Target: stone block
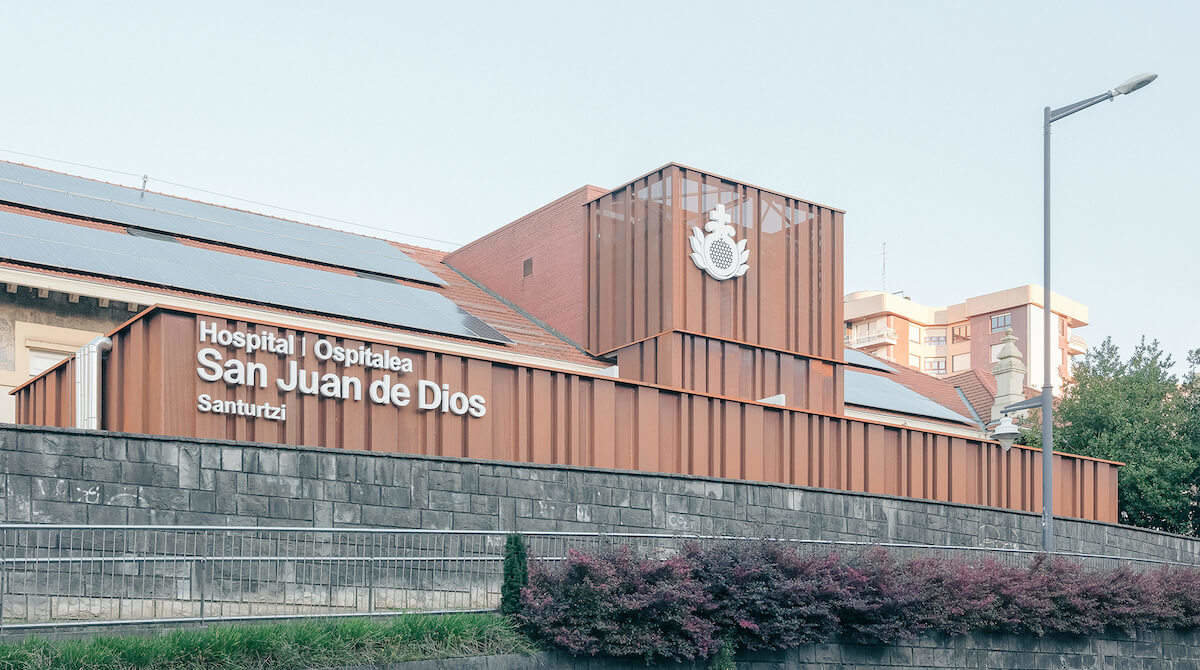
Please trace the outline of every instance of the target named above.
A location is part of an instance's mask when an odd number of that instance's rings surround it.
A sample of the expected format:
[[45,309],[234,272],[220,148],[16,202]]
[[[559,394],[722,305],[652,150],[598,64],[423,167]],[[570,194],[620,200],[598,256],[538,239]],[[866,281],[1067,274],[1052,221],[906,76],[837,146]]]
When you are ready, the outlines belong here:
[[356,457],[354,462],[355,466],[355,473],[354,482],[369,485],[374,483],[375,477],[376,457],[364,456],[362,457]]
[[120,438],[108,438],[103,441],[101,457],[105,460],[122,462],[127,460],[127,440]]
[[356,504],[342,503],[335,503],[333,509],[333,520],[335,524],[354,523],[356,524],[361,522],[361,506]]
[[227,471],[231,471],[242,472],[242,449],[235,447],[223,447],[221,450],[221,469]]
[[420,527],[425,529],[448,530],[452,529],[452,513],[447,511],[438,511],[425,509],[420,511]]
[[416,510],[367,505],[362,505],[361,510],[361,523],[368,525],[382,527],[409,528],[421,528],[421,512]]
[[499,501],[497,497],[484,495],[470,495],[471,513],[493,515],[498,514],[499,506]]
[[189,445],[178,448],[178,486],[182,488],[195,489],[200,488],[200,480],[201,458],[199,446],[194,445]]
[[431,471],[429,474],[429,487],[431,491],[441,490],[444,491],[462,491],[462,478],[460,472]]
[[286,450],[277,452],[278,466],[278,474],[285,476],[296,477],[300,477],[299,464],[299,455],[294,451]]
[[164,487],[177,487],[179,483],[178,468],[144,462],[126,462],[121,464],[121,482],[127,484],[133,484],[145,486]]
[[86,505],[86,516],[88,524],[99,525],[123,525],[128,523],[128,515],[129,509],[125,507],[101,505]]
[[33,500],[30,505],[32,522],[37,523],[68,524],[87,524],[87,505],[82,503],[61,502],[48,500]]
[[179,444],[172,442],[153,441],[146,443],[145,458],[146,461],[155,464],[174,467],[178,465]]
[[197,512],[216,513],[216,497],[215,493],[196,490],[189,493],[189,507],[190,511]]
[[297,499],[288,500],[288,518],[295,520],[312,521],[314,518],[314,504],[311,500]]
[[61,455],[14,451],[7,454],[7,470],[10,474],[77,479],[82,477],[82,459],[77,457]]
[[51,500],[67,502],[70,501],[70,492],[71,484],[70,480],[53,478],[39,477],[33,477],[31,480],[31,491],[33,500]]
[[335,478],[340,481],[350,482],[355,480],[356,470],[355,461],[355,457],[350,455],[339,455],[334,455],[335,469]]
[[314,512],[313,523],[314,527],[323,528],[332,527],[333,523],[333,503],[326,501],[318,501],[313,502]]
[[329,480],[324,482],[324,486],[325,496],[328,500],[338,502],[348,502],[350,499],[350,484],[343,482]]
[[256,495],[242,494],[235,494],[237,514],[242,516],[255,517],[265,517],[269,515],[270,511],[269,497]]
[[171,487],[139,486],[138,491],[139,506],[157,509],[186,511],[190,509],[189,491]]
[[201,445],[201,467],[207,469],[221,469],[221,452],[220,447],[208,445]]
[[81,473],[82,479],[104,482],[119,482],[121,478],[121,463],[117,461],[113,461],[96,458],[86,458],[81,461]]
[[470,494],[453,491],[439,490],[429,490],[429,509],[434,510],[441,510],[457,512],[470,512],[471,508]]
[[300,477],[309,478],[324,478],[321,473],[320,462],[320,455],[313,453],[300,453],[297,455],[299,474]]
[[[103,453],[101,440],[95,436],[66,433],[53,433],[47,432],[40,435],[40,443],[36,448],[39,453],[72,456],[76,457],[97,458],[101,457]],[[28,433],[29,436],[37,436],[37,433]]]
[[631,508],[622,508],[620,512],[620,523],[622,526],[642,528],[652,528],[652,519],[650,510]]
[[384,506],[402,508],[410,507],[412,502],[411,492],[407,487],[397,486],[380,486],[380,504]]
[[109,506],[132,507],[141,507],[143,504],[139,492],[139,487],[135,485],[124,485],[108,484],[103,489],[102,504]]
[[376,485],[360,483],[350,483],[350,501],[355,503],[371,505],[380,505],[380,487]]

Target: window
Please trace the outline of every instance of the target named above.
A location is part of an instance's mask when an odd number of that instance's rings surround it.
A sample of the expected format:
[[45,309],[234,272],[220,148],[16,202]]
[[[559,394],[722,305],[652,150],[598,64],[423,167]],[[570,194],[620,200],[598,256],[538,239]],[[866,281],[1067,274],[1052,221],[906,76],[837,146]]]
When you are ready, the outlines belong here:
[[946,370],[946,359],[943,357],[933,357],[925,359],[925,371],[937,374],[945,374]]
[[1011,313],[991,316],[991,332],[993,333],[1002,332],[1007,329],[1011,328]]
[[533,275],[533,258],[526,258],[523,263],[523,276],[526,277]]
[[909,366],[915,368],[920,369],[921,365],[921,359],[919,356],[910,354],[909,359]]
[[71,354],[55,351],[51,351],[31,348],[28,350],[29,372],[29,376],[34,377],[68,357]]
[[970,340],[970,328],[969,324],[960,325],[952,327],[952,338],[951,336],[952,343],[956,343]]
[[927,345],[938,346],[944,346],[946,343],[946,334],[944,328],[931,328],[926,330],[925,342]]
[[909,324],[909,341],[916,343],[920,343],[921,339],[921,331],[919,327],[915,325]]
[[952,362],[953,372],[961,372],[970,369],[971,365],[969,352],[962,354],[953,355]]

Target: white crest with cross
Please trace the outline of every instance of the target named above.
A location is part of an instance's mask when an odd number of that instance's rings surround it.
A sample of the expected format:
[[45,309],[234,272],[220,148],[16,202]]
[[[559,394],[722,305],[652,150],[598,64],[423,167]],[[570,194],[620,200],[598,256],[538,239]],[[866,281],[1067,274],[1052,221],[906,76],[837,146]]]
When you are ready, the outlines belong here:
[[743,276],[748,270],[749,251],[746,240],[734,241],[735,228],[730,225],[731,217],[722,204],[718,204],[708,214],[709,220],[704,227],[708,234],[703,234],[698,227],[694,226],[689,241],[692,252],[690,256],[697,267],[703,270],[716,280],[723,280]]

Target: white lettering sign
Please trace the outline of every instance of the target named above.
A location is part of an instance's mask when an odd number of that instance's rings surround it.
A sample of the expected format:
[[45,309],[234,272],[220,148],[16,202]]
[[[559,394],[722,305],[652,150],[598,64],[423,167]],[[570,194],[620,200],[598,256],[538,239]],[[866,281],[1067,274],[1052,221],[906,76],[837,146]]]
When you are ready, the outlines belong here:
[[[376,350],[370,345],[347,348],[330,339],[317,337],[312,346],[313,355],[318,361],[338,365],[339,373],[304,368],[296,357],[308,355],[308,336],[291,334],[280,336],[266,329],[256,332],[231,331],[200,318],[198,340],[205,345],[196,352],[197,376],[207,382],[221,382],[230,387],[250,387],[266,389],[273,385],[278,391],[343,401],[361,402],[365,396],[370,403],[404,409],[414,402],[417,411],[430,411],[480,418],[487,414],[486,399],[481,395],[464,392],[432,380],[418,379],[415,395],[409,385],[392,377],[413,372],[413,360],[389,349]],[[197,397],[198,412],[286,421],[286,405],[217,399],[206,393]],[[275,354],[284,360],[283,373],[271,382],[265,363],[242,360],[238,355],[252,355],[261,352]],[[365,384],[362,374],[373,370],[386,371],[382,377]]]

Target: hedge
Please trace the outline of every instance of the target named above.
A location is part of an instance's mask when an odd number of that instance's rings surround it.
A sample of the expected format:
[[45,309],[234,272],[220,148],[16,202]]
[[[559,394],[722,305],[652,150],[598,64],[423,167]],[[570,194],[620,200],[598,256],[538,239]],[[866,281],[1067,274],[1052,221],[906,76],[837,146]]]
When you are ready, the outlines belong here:
[[723,650],[779,650],[836,639],[872,644],[894,644],[927,633],[958,635],[979,631],[1033,635],[1098,633],[1110,628],[1131,631],[1146,628],[1186,630],[1200,626],[1200,570],[1167,566],[1142,572],[1131,568],[1089,569],[1074,561],[1039,556],[1025,565],[922,557],[902,563],[878,547],[854,556],[807,553],[783,543],[764,541],[687,546],[679,555],[666,559],[639,557],[626,546],[590,554],[571,550],[563,562],[533,562],[516,619],[534,640],[578,654],[679,661],[709,658]]

